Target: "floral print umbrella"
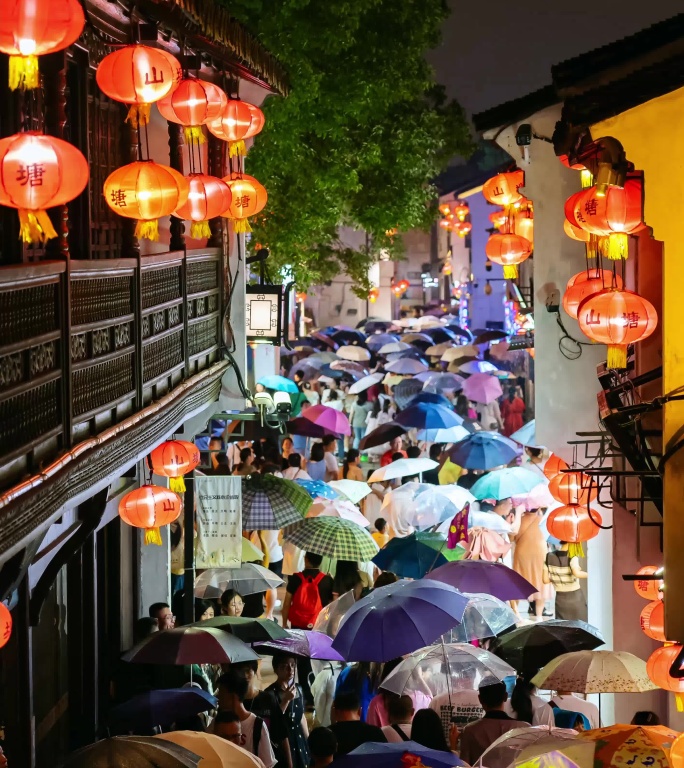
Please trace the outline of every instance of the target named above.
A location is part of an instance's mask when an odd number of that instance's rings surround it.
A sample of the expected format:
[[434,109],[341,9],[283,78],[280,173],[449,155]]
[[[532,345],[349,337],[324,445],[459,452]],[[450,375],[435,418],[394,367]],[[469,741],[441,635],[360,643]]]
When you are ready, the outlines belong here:
[[539,688],[580,693],[599,693],[642,692],[656,689],[647,674],[645,662],[628,652],[583,650],[563,654],[549,662],[531,681]]

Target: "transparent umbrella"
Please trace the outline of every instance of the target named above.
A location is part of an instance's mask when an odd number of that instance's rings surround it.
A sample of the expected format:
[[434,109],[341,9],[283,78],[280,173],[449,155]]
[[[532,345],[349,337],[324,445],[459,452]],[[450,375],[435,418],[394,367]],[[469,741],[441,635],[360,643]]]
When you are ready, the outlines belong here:
[[207,569],[196,578],[194,586],[195,597],[211,599],[220,598],[224,591],[228,589],[234,589],[243,596],[276,588],[285,582],[265,567],[252,563],[243,563],[239,568]]
[[350,590],[331,602],[321,610],[314,624],[313,630],[324,633],[333,638],[336,636],[340,623],[350,608],[355,604],[354,592]]
[[514,729],[503,734],[485,750],[480,759],[475,765],[479,768],[483,766],[487,768],[509,768],[518,758],[522,751],[532,747],[545,751],[547,747],[551,750],[555,749],[559,741],[576,740],[577,732],[571,729],[553,728],[546,726],[535,726]]
[[402,530],[410,526],[418,530],[427,530],[442,523],[449,523],[460,510],[468,503],[475,500],[468,490],[458,486],[439,486],[426,483],[409,482],[386,495],[383,501],[383,509],[393,527]]
[[494,637],[516,624],[516,615],[506,603],[493,596],[486,594],[474,594],[464,593],[469,599],[462,622],[442,636],[442,640],[446,643],[468,643],[472,641]]

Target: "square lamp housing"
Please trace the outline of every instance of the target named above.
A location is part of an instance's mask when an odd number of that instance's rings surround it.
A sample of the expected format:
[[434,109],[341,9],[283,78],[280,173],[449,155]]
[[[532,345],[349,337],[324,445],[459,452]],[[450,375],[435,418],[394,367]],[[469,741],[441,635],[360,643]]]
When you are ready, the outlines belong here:
[[282,285],[247,285],[246,290],[246,337],[248,342],[279,344],[281,339],[282,327]]

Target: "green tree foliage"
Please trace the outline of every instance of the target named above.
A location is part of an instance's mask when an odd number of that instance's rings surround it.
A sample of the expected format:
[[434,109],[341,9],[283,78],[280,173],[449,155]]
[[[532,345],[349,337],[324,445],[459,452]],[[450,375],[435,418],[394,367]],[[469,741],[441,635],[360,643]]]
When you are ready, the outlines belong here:
[[[288,97],[270,96],[263,105],[267,122],[247,157],[247,170],[265,184],[269,194],[269,205],[253,226],[255,241],[269,246],[274,267],[291,269],[299,289],[331,279],[344,270],[352,277],[360,295],[367,291],[367,269],[382,248],[396,254],[401,240],[385,233],[428,227],[436,217],[436,195],[431,181],[454,155],[469,155],[473,148],[470,132],[461,106],[447,101],[423,55],[438,43],[440,27],[448,12],[445,0],[222,0],[235,17],[247,25],[287,69],[291,84]],[[341,225],[366,230],[368,245],[357,251],[343,245],[337,236]]]

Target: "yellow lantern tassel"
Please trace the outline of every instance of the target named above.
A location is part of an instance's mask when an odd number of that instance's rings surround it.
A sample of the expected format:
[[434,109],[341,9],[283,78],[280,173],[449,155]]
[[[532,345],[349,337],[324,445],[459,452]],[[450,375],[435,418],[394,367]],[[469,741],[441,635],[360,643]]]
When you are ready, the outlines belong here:
[[148,124],[150,120],[150,110],[151,112],[150,104],[134,104],[130,106],[126,121],[130,123],[133,128],[137,128]]
[[245,218],[246,219],[232,219],[235,234],[236,233],[247,233],[252,231],[249,221]]
[[518,276],[518,270],[517,265],[507,265],[503,267],[503,275],[505,279],[516,279]]
[[186,487],[183,476],[169,478],[169,489],[179,494],[186,492]]
[[139,239],[147,239],[153,241],[159,241],[159,234],[158,219],[153,220],[138,220],[135,230],[135,236]]
[[198,143],[206,143],[206,138],[201,126],[197,125],[198,126],[184,126],[184,136],[186,143],[190,144],[194,141]]
[[232,157],[239,156],[243,156],[247,154],[246,146],[244,140],[240,140],[233,142],[229,142],[229,156]]
[[9,86],[11,90],[15,90],[19,88],[23,90],[34,89],[38,87],[39,83],[39,76],[38,61],[37,57],[33,55],[27,56],[10,56],[9,65]]
[[145,528],[145,545],[149,545],[152,544],[160,546],[162,545],[162,540],[159,528],[155,527],[153,528]]
[[629,240],[627,233],[615,232],[606,237],[602,237],[599,242],[601,253],[608,259],[613,260],[628,259]]
[[684,712],[684,694],[680,693],[675,693],[676,706],[678,712]]
[[593,175],[590,170],[585,168],[581,170],[580,175],[581,187],[584,189],[592,186],[593,182]]
[[568,547],[568,558],[577,557],[584,557],[584,552],[583,547],[581,542],[577,543],[570,543]]
[[30,211],[26,209],[19,209],[20,229],[20,238],[24,243],[31,244],[43,244],[49,239],[57,237],[57,234],[47,213],[45,210]]
[[609,345],[607,353],[607,367],[610,369],[625,369],[627,366],[627,345]]
[[204,220],[199,222],[192,222],[190,230],[191,237],[195,239],[202,239],[211,237],[211,230],[208,221]]
[[598,252],[598,238],[596,235],[590,234],[589,240],[586,245],[586,254],[587,258],[597,258]]

